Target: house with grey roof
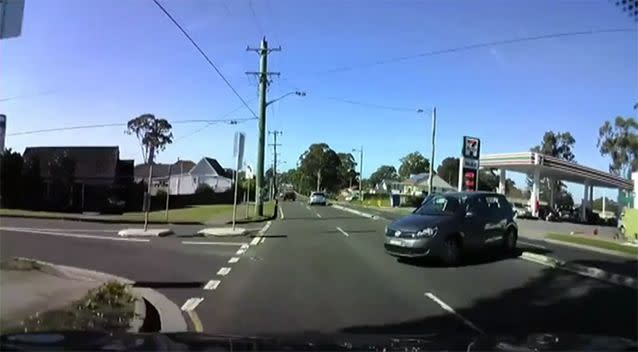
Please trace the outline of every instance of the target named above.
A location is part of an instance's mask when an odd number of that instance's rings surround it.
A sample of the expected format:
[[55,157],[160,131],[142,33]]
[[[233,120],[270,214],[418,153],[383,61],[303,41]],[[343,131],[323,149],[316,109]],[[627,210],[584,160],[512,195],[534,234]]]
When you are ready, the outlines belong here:
[[168,190],[171,195],[184,194],[193,194],[200,184],[207,184],[216,193],[221,193],[231,190],[232,186],[232,173],[222,167],[215,158],[204,157],[187,172],[171,174]]

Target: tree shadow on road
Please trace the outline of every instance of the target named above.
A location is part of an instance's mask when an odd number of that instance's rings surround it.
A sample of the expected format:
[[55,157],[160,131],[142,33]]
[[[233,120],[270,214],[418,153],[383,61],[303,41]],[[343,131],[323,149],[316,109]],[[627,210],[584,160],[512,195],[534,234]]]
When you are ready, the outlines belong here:
[[[547,255],[553,252],[551,250],[519,245],[513,253],[505,253],[501,250],[496,248],[479,252],[469,253],[464,253],[461,262],[455,266],[461,267],[487,264],[520,257],[523,252],[531,252],[537,254]],[[439,258],[417,258],[413,259],[409,258],[399,258],[400,262],[412,265],[424,267],[444,267],[446,266]]]
[[[629,288],[612,285],[596,280],[550,268],[544,268],[520,287],[506,290],[495,296],[484,297],[469,303],[468,306],[452,307],[457,314],[470,321],[489,335],[497,335],[504,334],[519,337],[534,333],[572,333],[623,337],[638,341],[638,291]],[[455,319],[459,325],[464,326],[463,322],[458,316],[441,310],[441,314],[397,323],[380,325],[364,325],[344,327],[341,331],[351,333],[394,334],[441,333],[450,332],[450,320]],[[481,280],[478,276],[474,285],[481,285]],[[470,286],[466,285],[459,285],[459,291]],[[447,298],[441,294],[438,298],[445,302]],[[437,295],[436,287],[432,287],[432,294]],[[599,345],[598,349],[610,349]],[[601,264],[592,261],[591,265]]]

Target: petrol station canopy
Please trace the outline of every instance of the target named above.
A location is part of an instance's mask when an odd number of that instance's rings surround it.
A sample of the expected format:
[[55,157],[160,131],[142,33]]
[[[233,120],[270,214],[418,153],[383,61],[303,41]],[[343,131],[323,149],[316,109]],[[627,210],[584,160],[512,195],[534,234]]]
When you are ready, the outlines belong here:
[[614,188],[626,190],[633,190],[633,181],[599,170],[539,153],[531,152],[521,152],[517,153],[491,154],[480,157],[480,168],[486,168],[505,169],[505,170],[531,174],[539,168],[541,177],[549,177],[554,179],[583,184],[587,184],[594,187]]

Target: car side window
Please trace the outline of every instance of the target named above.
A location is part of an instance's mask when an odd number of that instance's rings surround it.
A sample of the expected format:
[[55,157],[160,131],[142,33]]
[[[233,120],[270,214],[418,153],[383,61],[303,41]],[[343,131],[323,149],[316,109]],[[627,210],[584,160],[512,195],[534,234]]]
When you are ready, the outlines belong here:
[[481,217],[485,216],[487,213],[487,209],[484,198],[482,197],[473,197],[468,199],[467,204],[466,211],[470,211],[474,213],[476,216]]
[[503,210],[499,201],[499,197],[497,196],[485,196],[485,201],[489,210],[489,213],[490,217],[498,217],[502,216],[503,212]]
[[498,196],[498,201],[501,212],[502,215],[508,217],[512,215],[513,210],[511,205],[504,196]]

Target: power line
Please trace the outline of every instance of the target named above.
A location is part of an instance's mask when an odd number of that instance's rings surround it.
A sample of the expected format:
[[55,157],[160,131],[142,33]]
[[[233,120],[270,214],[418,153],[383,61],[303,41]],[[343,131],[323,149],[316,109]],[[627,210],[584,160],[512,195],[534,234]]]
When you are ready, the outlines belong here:
[[[317,96],[318,97],[319,98],[331,100],[346,103],[348,104],[362,106],[370,108],[386,110],[394,111],[409,112],[415,112],[418,108],[410,108],[391,106],[380,105],[376,104],[363,102],[347,99],[332,97],[323,97]],[[317,95],[312,94],[307,95],[310,96],[315,96]]]
[[250,107],[241,95],[237,91],[222,73],[212,61],[204,52],[185,30],[173,17],[159,2],[158,0],[152,0],[173,23],[191,43],[205,59],[223,80],[226,84],[240,100],[243,104],[252,114],[256,118],[258,118],[256,114]]
[[489,47],[497,45],[504,45],[532,41],[574,36],[588,35],[608,33],[638,32],[636,29],[612,29],[566,32],[540,35],[486,42],[451,48],[441,49],[413,55],[391,58],[386,59],[359,65],[345,66],[333,69],[315,72],[314,74],[322,74],[343,72],[363,68],[399,62],[419,58],[439,55],[443,54]]
[[[44,129],[25,131],[18,132],[7,134],[7,136],[14,136],[36,134],[40,133],[55,132],[72,130],[87,129],[103,128],[108,127],[124,127],[128,125],[127,123],[110,123],[108,124],[104,124],[84,125]],[[251,117],[252,118],[236,119],[226,119],[212,120],[208,119],[180,120],[171,122],[171,124],[201,123],[206,123],[210,124],[227,122],[228,123],[235,124],[240,121],[254,120],[257,118]]]

